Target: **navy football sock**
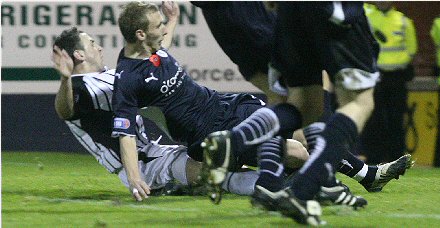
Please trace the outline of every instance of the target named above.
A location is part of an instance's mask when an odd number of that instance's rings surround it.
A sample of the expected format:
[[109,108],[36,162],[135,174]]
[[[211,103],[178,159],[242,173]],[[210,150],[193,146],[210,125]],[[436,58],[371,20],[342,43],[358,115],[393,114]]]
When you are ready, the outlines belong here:
[[303,128],[303,132],[307,142],[307,146],[309,153],[313,152],[316,144],[316,140],[321,133],[322,133],[325,128],[326,124],[321,122],[315,122]]
[[347,148],[350,148],[353,144],[357,136],[357,128],[355,124],[351,119],[344,115],[336,112],[329,120],[325,129],[317,139],[315,149],[309,159],[300,170],[294,180],[292,187],[295,194],[299,199],[307,200],[312,199],[320,189],[320,187],[325,185],[331,181],[334,177],[335,170],[333,169],[338,165],[342,158],[346,156]]
[[336,98],[334,93],[331,93],[325,90],[324,91],[324,111],[319,120],[321,122],[327,122],[334,113],[337,107],[337,105]]
[[[339,165],[337,171],[357,180],[360,181],[366,177],[367,171],[372,168],[367,167],[364,162],[359,159],[349,151],[344,155],[346,155]],[[304,134],[307,141],[308,151],[313,152],[316,144],[316,140],[321,132],[325,129],[325,123],[320,122],[316,122],[308,126],[303,129]],[[336,186],[336,181],[331,181],[325,185],[327,187]]]
[[[253,113],[246,119],[232,129],[232,136],[235,142],[233,146],[241,146],[239,145],[250,146],[257,145],[274,137],[278,132],[280,128],[280,124],[277,116],[271,109],[263,107],[259,109]],[[240,150],[240,148],[234,148],[234,150]]]
[[368,166],[368,170],[365,176],[365,177],[360,180],[358,180],[359,183],[364,184],[370,183],[374,181],[376,177],[376,175],[378,168],[377,166]]
[[284,149],[284,139],[278,136],[278,137],[270,139],[271,140],[265,142],[258,147],[258,168],[259,178],[255,184],[261,186],[275,193],[283,188],[283,175],[284,167],[282,162],[282,158]]
[[253,113],[246,119],[232,129],[232,146],[234,151],[239,154],[240,152],[247,151],[272,138],[278,135],[280,135],[286,138],[291,138],[294,131],[295,130],[301,127],[302,119],[299,111],[294,106],[287,104],[280,104],[270,108],[263,107]]
[[275,113],[279,120],[280,125],[280,129],[278,135],[282,136],[284,139],[288,139],[292,138],[293,132],[298,129],[302,128],[302,116],[299,110],[294,106],[290,104],[286,103],[282,103],[271,107],[269,108]]
[[361,177],[364,172],[366,174],[368,167],[364,162],[359,159],[354,155],[348,151],[346,154],[347,155],[342,161],[338,170],[340,172],[350,177],[354,178],[360,175]]
[[[337,171],[346,175],[358,181],[362,180],[367,176],[368,176],[367,180],[371,180],[371,175],[366,175],[369,170],[371,170],[370,173],[375,172],[372,169],[377,168],[372,166],[368,166],[349,151],[347,151],[346,156],[341,162]],[[319,135],[325,128],[325,123],[317,122],[308,126],[303,129],[304,134],[307,141],[308,150],[313,151],[316,144],[316,140]],[[336,181],[331,181],[325,185],[327,187],[336,186]],[[374,181],[374,175],[373,178]]]
[[343,159],[339,168],[338,171],[354,179],[360,183],[370,183],[374,181],[375,179],[376,173],[378,169],[377,166],[369,166],[352,154],[351,153],[347,153],[348,159]]

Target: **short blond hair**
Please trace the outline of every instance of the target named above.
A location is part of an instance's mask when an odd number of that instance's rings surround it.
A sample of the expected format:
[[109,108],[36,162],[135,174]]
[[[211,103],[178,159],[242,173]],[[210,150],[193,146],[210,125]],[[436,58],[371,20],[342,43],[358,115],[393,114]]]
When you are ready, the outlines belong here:
[[143,30],[148,30],[149,22],[147,15],[155,12],[159,11],[159,7],[154,4],[141,1],[133,2],[128,3],[124,6],[122,11],[119,17],[118,22],[119,28],[123,36],[127,43],[132,43],[136,42],[136,31],[140,29]]

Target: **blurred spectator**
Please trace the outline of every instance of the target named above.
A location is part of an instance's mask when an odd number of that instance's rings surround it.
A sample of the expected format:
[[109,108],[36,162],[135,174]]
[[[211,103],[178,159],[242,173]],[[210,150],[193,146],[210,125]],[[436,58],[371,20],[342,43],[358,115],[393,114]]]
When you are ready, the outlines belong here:
[[393,6],[393,2],[377,2],[373,5],[365,4],[365,11],[371,25],[372,32],[380,45],[380,52],[378,60],[378,64],[381,74],[381,80],[376,86],[374,97],[375,101],[375,109],[361,136],[361,152],[366,155],[369,163],[376,163],[394,160],[402,156],[405,150],[405,133],[403,123],[404,116],[407,111],[407,93],[406,82],[412,80],[414,76],[414,70],[412,64],[413,58],[417,51],[417,45],[416,34],[413,21],[397,10]]

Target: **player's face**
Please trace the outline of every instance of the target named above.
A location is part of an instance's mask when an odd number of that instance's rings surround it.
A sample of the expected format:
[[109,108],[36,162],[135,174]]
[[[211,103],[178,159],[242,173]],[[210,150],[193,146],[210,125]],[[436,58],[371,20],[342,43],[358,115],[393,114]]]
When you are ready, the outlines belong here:
[[146,32],[147,37],[146,40],[147,45],[153,49],[153,51],[155,51],[159,50],[161,46],[161,42],[163,41],[164,37],[167,33],[166,28],[163,22],[163,18],[159,11],[156,12],[152,13],[151,13],[147,15],[148,18],[150,23],[148,29]]
[[85,60],[84,61],[88,63],[92,66],[97,68],[97,70],[102,70],[104,67],[103,59],[102,48],[101,46],[95,43],[95,40],[85,33],[81,33],[80,36],[84,49],[84,56]]

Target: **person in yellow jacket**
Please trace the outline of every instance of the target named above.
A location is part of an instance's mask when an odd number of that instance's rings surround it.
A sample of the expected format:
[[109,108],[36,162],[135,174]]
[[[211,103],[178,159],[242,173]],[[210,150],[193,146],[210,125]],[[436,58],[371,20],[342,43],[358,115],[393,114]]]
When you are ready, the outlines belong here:
[[[436,55],[435,74],[438,78],[438,82],[439,86],[438,95],[439,103],[440,105],[440,14],[438,17],[434,19],[432,27],[430,32],[431,38],[432,38],[435,45],[436,51]],[[438,117],[437,140],[436,149],[435,166],[440,166],[440,107],[439,105],[438,113]]]
[[380,46],[380,51],[377,63],[381,74],[381,81],[376,85],[374,97],[375,101],[375,109],[361,136],[361,151],[367,156],[368,162],[383,162],[393,160],[402,156],[405,150],[405,134],[403,122],[405,113],[407,112],[407,93],[406,82],[410,80],[414,77],[414,73],[412,62],[417,51],[417,42],[415,29],[413,21],[403,14],[395,9],[392,2],[375,2],[374,5],[365,5],[365,11],[370,23],[373,34]]

